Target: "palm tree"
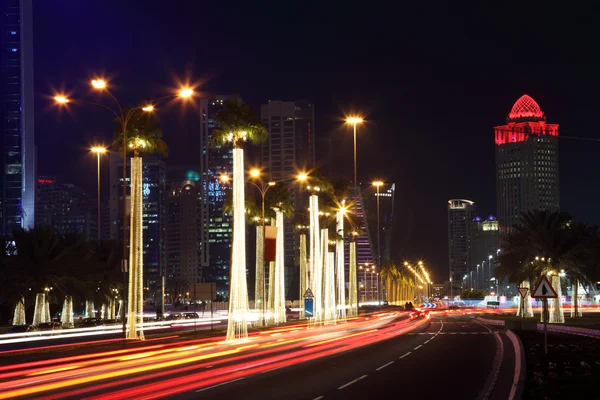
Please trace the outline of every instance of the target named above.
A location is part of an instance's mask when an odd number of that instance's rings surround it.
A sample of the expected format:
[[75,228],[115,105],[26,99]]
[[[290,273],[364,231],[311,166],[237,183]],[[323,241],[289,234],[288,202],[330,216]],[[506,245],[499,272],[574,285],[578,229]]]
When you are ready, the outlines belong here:
[[[131,213],[129,268],[128,320],[129,326],[127,333],[127,339],[143,339],[143,306],[144,302],[143,267],[143,199],[142,192],[143,178],[142,173],[143,165],[141,156],[142,152],[146,154],[158,153],[166,157],[168,151],[166,143],[162,139],[162,133],[156,125],[156,119],[152,113],[135,113],[127,126],[126,136],[128,148],[135,154],[131,161],[131,196]],[[117,128],[115,144],[120,145],[123,141],[123,132]]]
[[213,146],[222,146],[231,141],[233,148],[233,239],[230,286],[228,328],[226,337],[228,341],[247,338],[247,329],[248,291],[246,277],[245,221],[244,220],[244,160],[242,147],[245,142],[260,143],[265,141],[268,134],[266,129],[260,122],[250,107],[238,100],[224,102],[221,110],[216,113],[216,121],[218,129],[214,130],[211,139]]
[[[562,270],[568,275],[577,286],[579,281],[590,283],[589,272],[594,269],[597,264],[598,235],[596,228],[574,221],[567,213],[536,210],[522,213],[519,218],[519,222],[513,229],[507,238],[507,242],[499,258],[500,263],[495,272],[497,279],[508,278],[509,282],[518,283],[525,281],[535,282],[540,276]],[[574,305],[577,309],[577,300]]]

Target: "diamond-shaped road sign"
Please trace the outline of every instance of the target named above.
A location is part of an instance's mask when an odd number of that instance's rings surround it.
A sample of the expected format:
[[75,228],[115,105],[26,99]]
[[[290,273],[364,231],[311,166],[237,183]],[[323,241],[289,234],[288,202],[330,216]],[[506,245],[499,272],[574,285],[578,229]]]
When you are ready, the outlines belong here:
[[525,287],[517,287],[518,291],[521,296],[521,298],[525,298],[526,295],[529,290],[529,288]]
[[546,276],[542,276],[536,285],[532,293],[532,297],[537,298],[556,298],[557,294],[548,280]]

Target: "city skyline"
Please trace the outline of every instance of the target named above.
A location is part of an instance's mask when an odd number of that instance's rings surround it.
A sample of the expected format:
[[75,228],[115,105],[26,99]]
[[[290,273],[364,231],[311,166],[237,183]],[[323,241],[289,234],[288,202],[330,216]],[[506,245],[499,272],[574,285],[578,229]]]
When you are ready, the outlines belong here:
[[[149,32],[152,48],[133,45],[142,41],[136,33],[119,46],[109,45],[126,25],[118,17],[113,30],[100,40],[82,27],[101,32],[102,18],[121,6],[92,7],[86,4],[51,7],[42,3],[34,7],[34,30],[45,33],[36,35],[36,60],[46,68],[36,70],[36,120],[40,120],[37,137],[39,148],[56,148],[55,139],[60,139],[69,155],[58,165],[56,152],[38,152],[39,172],[50,175],[73,175],[71,180],[92,190],[90,179],[96,168],[86,151],[91,142],[111,143],[112,126],[103,113],[80,109],[74,116],[57,113],[49,103],[53,89],[86,93],[86,80],[95,74],[106,74],[125,99],[164,92],[188,75],[206,93],[240,93],[255,110],[269,99],[312,99],[316,109],[316,125],[326,140],[317,143],[317,160],[332,160],[325,166],[334,177],[352,178],[352,142],[350,129],[342,123],[344,114],[359,112],[366,118],[358,137],[358,170],[360,182],[377,178],[398,184],[395,232],[394,258],[426,258],[439,279],[446,275],[447,231],[428,228],[444,217],[438,205],[450,198],[468,197],[495,215],[494,134],[490,127],[500,125],[514,100],[526,92],[541,103],[554,121],[559,121],[566,136],[593,137],[594,131],[587,120],[597,101],[592,95],[598,81],[590,68],[569,66],[560,69],[552,63],[541,69],[517,63],[495,62],[507,34],[480,26],[484,35],[452,31],[446,39],[436,35],[448,25],[447,15],[464,20],[482,10],[433,10],[427,25],[419,29],[408,21],[407,32],[433,31],[423,39],[428,45],[416,47],[404,40],[398,44],[420,64],[407,64],[400,58],[384,51],[384,62],[373,59],[387,42],[367,45],[369,39],[383,32],[368,32],[359,26],[355,33],[325,6],[321,18],[334,18],[340,32],[358,40],[363,52],[348,63],[335,60],[352,49],[351,40],[327,55],[330,42],[289,37],[291,46],[324,56],[320,69],[306,68],[309,62],[287,55],[282,59],[266,58],[265,49],[282,48],[280,39],[263,35],[265,28],[254,27],[241,36],[233,32],[221,35],[205,49],[198,49],[195,31],[182,35],[181,26],[189,26],[187,16],[194,5],[164,11],[169,17],[160,20],[178,38],[181,51],[169,50],[168,39]],[[577,176],[577,180],[561,179],[561,207],[584,221],[600,224],[600,215],[594,206],[600,199],[592,164],[597,143],[566,139],[560,141],[561,176]],[[199,122],[191,107],[181,113],[177,108],[160,110],[161,124],[172,150],[169,165],[196,163]],[[549,51],[554,34],[544,31],[540,49],[567,57],[573,51],[559,46]],[[160,17],[151,1],[143,20],[132,16],[127,25],[141,26]],[[59,61],[52,52],[53,44],[69,40],[71,45]],[[250,62],[240,63],[240,59],[272,59],[272,65],[266,69]],[[247,40],[255,42],[259,36],[270,44],[261,48],[239,45]],[[441,63],[425,48],[438,49],[449,56]],[[124,64],[117,61],[130,52],[140,61]],[[527,47],[516,46],[512,51],[514,56],[527,54]],[[85,21],[77,20],[76,15],[93,13],[97,17]],[[163,66],[148,65],[148,59],[167,59]],[[323,27],[304,32],[318,39]],[[209,21],[205,29],[221,32],[220,28]],[[247,26],[237,11],[230,18]],[[501,11],[490,24],[505,20]],[[208,8],[216,16],[229,11]],[[83,31],[74,41],[70,32]],[[376,16],[367,11],[364,19],[371,20]],[[563,77],[568,75],[573,84],[566,85]],[[256,58],[246,57],[248,52],[258,52]],[[578,99],[577,107],[566,99]],[[379,74],[366,73],[378,67]],[[273,15],[283,10],[268,10]],[[180,21],[176,27],[168,21]],[[457,57],[447,51],[454,48]],[[451,39],[462,39],[458,45]]]

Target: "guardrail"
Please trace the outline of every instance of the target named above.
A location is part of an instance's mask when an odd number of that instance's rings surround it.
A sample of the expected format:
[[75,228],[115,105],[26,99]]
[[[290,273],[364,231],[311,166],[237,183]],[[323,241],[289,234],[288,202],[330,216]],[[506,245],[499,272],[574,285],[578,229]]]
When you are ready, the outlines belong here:
[[[590,337],[596,338],[600,338],[600,330],[564,325],[552,324],[548,324],[546,329],[550,332],[567,334]],[[498,326],[505,326],[506,321],[500,320],[488,319],[479,317],[475,320],[483,324]],[[543,331],[544,327],[543,323],[536,323],[536,327],[538,331]]]

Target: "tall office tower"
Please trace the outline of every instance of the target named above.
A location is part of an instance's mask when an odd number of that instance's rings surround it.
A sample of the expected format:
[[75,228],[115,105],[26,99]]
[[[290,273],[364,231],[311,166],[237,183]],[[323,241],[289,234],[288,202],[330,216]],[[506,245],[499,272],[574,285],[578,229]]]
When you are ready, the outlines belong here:
[[448,201],[448,230],[449,252],[449,276],[455,287],[461,281],[461,285],[466,284],[466,277],[469,273],[470,265],[471,227],[471,223],[474,217],[475,205],[473,201],[461,199],[452,199]]
[[[379,196],[379,221],[381,245],[380,244],[382,265],[391,260],[391,246],[393,230],[393,224],[395,183],[385,185],[380,191]],[[373,259],[377,261],[377,253],[378,245],[377,240],[378,236],[377,227],[377,191],[371,186],[367,186],[362,189],[362,193],[369,229],[373,252]]]
[[168,185],[166,245],[166,283],[169,289],[181,293],[190,292],[194,283],[201,283],[202,276],[199,240],[199,221],[200,199],[198,195],[199,181],[186,180],[188,181],[170,181]]
[[545,116],[536,102],[529,95],[523,95],[514,104],[508,116],[506,125],[494,127],[496,148],[496,164],[497,208],[500,236],[505,236],[510,228],[517,223],[521,212],[537,209],[553,210],[559,210],[558,128],[558,124],[547,124]]
[[[165,163],[157,157],[145,156],[143,160],[142,174],[143,184],[143,242],[144,246],[143,259],[144,286],[150,289],[149,297],[156,296],[161,284],[161,276],[164,276],[166,263],[166,200],[167,196],[166,189]],[[110,153],[110,236],[112,240],[122,240],[123,230],[123,199],[121,191],[123,178],[122,173],[122,155],[115,153]],[[129,200],[130,188],[130,157],[127,161],[127,197]],[[125,216],[129,219],[129,205]]]
[[82,188],[53,177],[39,177],[36,193],[36,220],[39,225],[52,226],[57,234],[75,233],[84,235],[89,240],[96,240],[98,235],[97,230],[97,201],[95,193],[89,193]]
[[217,112],[221,109],[224,101],[232,100],[243,101],[236,95],[219,95],[214,99],[204,99],[200,100],[201,114],[201,157],[200,172],[202,183],[200,190],[201,203],[200,208],[201,221],[200,240],[203,272],[202,273],[203,281],[216,283],[217,289],[217,295],[227,298],[229,293],[230,268],[233,225],[231,213],[225,213],[225,203],[227,194],[230,193],[230,187],[220,179],[221,175],[233,176],[233,160],[231,146],[226,144],[222,145],[210,146],[213,130],[217,128],[215,117]]
[[[359,183],[359,190],[351,195],[349,202],[349,210],[350,218],[359,230],[359,235],[352,237],[356,242],[356,257],[358,266],[371,265],[377,261],[376,252],[377,247],[376,240],[376,227],[371,226],[372,222],[376,224],[376,215],[371,218],[368,216],[369,211],[365,206],[365,193],[373,194],[370,191],[372,187],[370,183],[361,188],[363,185]],[[349,266],[349,249],[346,245],[345,256],[345,265]],[[350,238],[347,238],[346,242],[350,242]]]
[[[306,210],[308,206],[308,194],[300,195],[299,188],[293,184],[294,178],[298,171],[311,169],[315,164],[315,137],[314,106],[311,102],[305,101],[286,102],[282,101],[270,101],[261,106],[261,119],[269,133],[268,141],[262,146],[262,166],[272,182],[290,178],[290,193],[294,208]],[[297,250],[299,246],[299,235],[293,230],[291,220],[287,219],[284,223],[285,261],[285,288],[286,298],[296,299],[300,297],[297,291],[299,280],[299,255]]]
[[[493,275],[493,270],[497,258],[500,242],[497,219],[491,215],[486,218],[476,217],[471,221],[470,246],[470,269],[468,279],[471,288],[488,290],[490,285],[487,283]],[[489,256],[492,256],[491,261]]]
[[15,228],[30,228],[34,227],[36,176],[34,129],[33,60],[33,41],[32,0],[6,0],[0,4],[0,57],[1,75],[0,126],[2,130],[2,152],[3,162],[0,186],[0,225],[3,234],[11,234]]

